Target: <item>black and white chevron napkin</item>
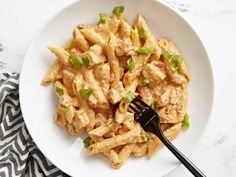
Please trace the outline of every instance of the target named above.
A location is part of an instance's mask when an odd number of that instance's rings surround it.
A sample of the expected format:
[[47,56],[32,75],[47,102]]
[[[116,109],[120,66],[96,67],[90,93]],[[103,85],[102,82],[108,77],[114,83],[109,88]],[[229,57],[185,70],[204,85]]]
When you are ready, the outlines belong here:
[[68,176],[57,168],[51,162],[47,160],[37,147],[30,136],[28,132],[22,116],[20,107],[19,98],[18,86],[19,80],[19,73],[9,74],[0,74],[0,177],[42,177],[46,176],[47,177]]

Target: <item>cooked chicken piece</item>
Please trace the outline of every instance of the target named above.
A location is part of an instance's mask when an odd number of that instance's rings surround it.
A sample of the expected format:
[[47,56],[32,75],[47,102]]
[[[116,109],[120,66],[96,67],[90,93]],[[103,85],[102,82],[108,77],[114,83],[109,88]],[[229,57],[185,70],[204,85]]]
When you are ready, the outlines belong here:
[[125,95],[125,90],[123,86],[122,82],[118,81],[120,82],[116,82],[112,83],[114,84],[109,91],[108,95],[109,99],[109,102],[114,105],[115,104],[119,102]]
[[147,79],[151,82],[156,82],[158,83],[166,78],[166,76],[165,72],[162,71],[159,67],[152,64],[146,64],[143,69],[142,72],[143,75],[145,79]]

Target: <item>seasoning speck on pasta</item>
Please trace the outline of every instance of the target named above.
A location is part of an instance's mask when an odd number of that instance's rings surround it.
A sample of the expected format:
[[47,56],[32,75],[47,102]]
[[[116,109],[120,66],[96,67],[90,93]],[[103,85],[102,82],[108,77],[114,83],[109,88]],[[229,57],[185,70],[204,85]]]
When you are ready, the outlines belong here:
[[155,110],[160,117],[161,126],[166,137],[171,140],[175,138],[184,126],[190,128],[189,117],[187,113],[187,83],[191,80],[184,59],[172,41],[164,38],[157,38],[151,30],[143,16],[140,13],[132,26],[125,19],[123,14],[124,10],[124,6],[116,6],[112,11],[111,17],[105,13],[99,13],[99,21],[97,25],[80,24],[73,29],[73,34],[64,47],[58,46],[50,46],[49,49],[55,56],[53,64],[43,79],[42,84],[46,86],[50,83],[54,85],[54,92],[58,98],[58,105],[55,105],[55,110],[54,121],[61,127],[66,129],[70,135],[77,136],[81,133],[86,132],[89,136],[82,141],[86,149],[89,156],[98,153],[102,153],[111,160],[111,166],[114,168],[120,168],[130,156],[134,156],[138,157],[147,155],[150,159],[161,146],[159,139],[151,133],[145,132],[142,128],[134,119],[134,113],[128,111],[128,105],[137,95]]

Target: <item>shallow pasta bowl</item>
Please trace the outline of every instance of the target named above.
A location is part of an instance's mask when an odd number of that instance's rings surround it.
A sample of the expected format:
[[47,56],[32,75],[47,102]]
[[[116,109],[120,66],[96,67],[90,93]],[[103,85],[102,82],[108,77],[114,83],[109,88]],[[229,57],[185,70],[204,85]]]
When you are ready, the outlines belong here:
[[62,10],[47,23],[32,41],[25,58],[20,80],[20,97],[22,112],[28,129],[32,137],[40,149],[47,158],[59,168],[71,176],[80,176],[85,175],[89,177],[96,176],[105,176],[116,177],[120,176],[127,177],[144,177],[142,176],[155,177],[162,176],[169,172],[179,165],[179,163],[166,148],[162,148],[156,153],[152,159],[142,158],[129,158],[125,164],[118,170],[111,169],[109,162],[104,156],[99,155],[91,156],[87,156],[81,137],[70,137],[66,131],[58,127],[53,121],[53,116],[57,100],[50,87],[44,87],[40,84],[44,75],[53,61],[53,55],[48,51],[47,46],[52,44],[63,45],[71,36],[72,29],[79,23],[97,23],[99,12],[103,12],[110,13],[115,6],[124,5],[125,9],[124,15],[130,23],[134,20],[138,13],[141,13],[146,19],[155,35],[169,38],[177,45],[184,57],[192,79],[189,85],[189,98],[188,111],[191,123],[191,128],[187,131],[183,131],[173,142],[183,153],[190,154],[201,137],[209,119],[213,98],[213,80],[212,71],[206,51],[202,43],[197,35],[192,28],[183,18],[170,8],[159,2],[151,0],[122,0],[118,1],[114,0],[80,0]]

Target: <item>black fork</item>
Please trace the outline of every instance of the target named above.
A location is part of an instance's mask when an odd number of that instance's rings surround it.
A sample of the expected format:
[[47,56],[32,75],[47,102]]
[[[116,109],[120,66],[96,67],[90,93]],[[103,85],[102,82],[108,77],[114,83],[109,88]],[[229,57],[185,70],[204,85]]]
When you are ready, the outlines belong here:
[[206,177],[194,164],[177,149],[164,135],[161,128],[160,123],[160,119],[157,113],[148,105],[139,98],[135,97],[131,103],[130,102],[129,107],[135,114],[135,119],[142,127],[145,131],[153,133],[158,137],[161,141],[179,160],[195,177]]

